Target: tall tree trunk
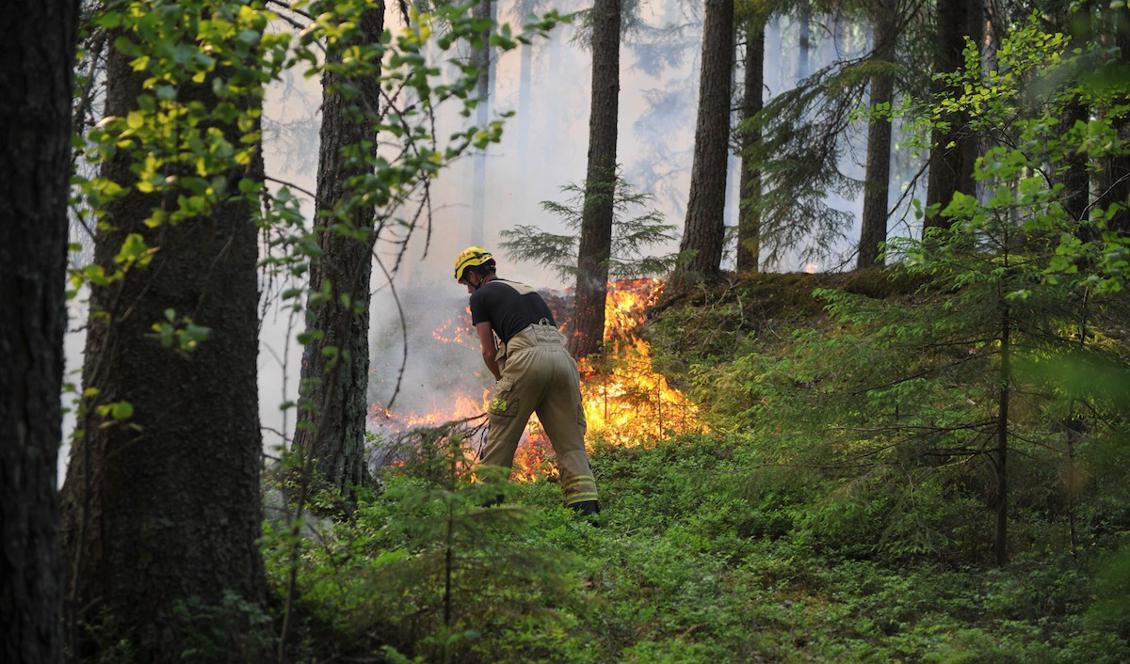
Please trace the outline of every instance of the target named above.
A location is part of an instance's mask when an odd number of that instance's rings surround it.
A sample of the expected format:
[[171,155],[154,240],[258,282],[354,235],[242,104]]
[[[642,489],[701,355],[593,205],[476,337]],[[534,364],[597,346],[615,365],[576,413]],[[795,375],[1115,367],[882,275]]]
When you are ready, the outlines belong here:
[[706,0],[698,111],[689,197],[680,251],[689,254],[682,267],[688,274],[710,279],[719,276],[724,237],[723,218],[725,203],[732,72],[734,53],[734,0]]
[[[872,76],[870,83],[870,108],[872,117],[869,123],[861,235],[858,253],[857,268],[866,268],[883,263],[879,257],[879,245],[886,240],[887,229],[892,127],[889,117],[890,107],[893,100],[894,79],[888,73],[878,73]],[[895,55],[896,29],[895,3],[891,0],[879,0],[880,7],[873,18],[874,34],[874,58],[881,63],[892,64]],[[880,112],[888,117],[875,117]]]
[[[973,170],[978,148],[977,138],[966,126],[969,117],[963,114],[950,119],[950,126],[946,129],[933,129],[932,136],[926,201],[928,206],[939,205],[943,208],[951,201],[955,191],[974,196],[975,190]],[[938,28],[937,46],[934,58],[934,73],[947,73],[956,71],[964,66],[963,50],[967,36],[979,45],[983,39],[984,11],[980,0],[937,0],[936,5]],[[924,222],[925,227],[949,227],[949,220],[939,215],[929,215]],[[935,88],[935,94],[946,92],[945,87],[939,84]]]
[[[486,176],[488,147],[484,146],[482,150],[476,151],[472,158],[472,200],[470,242],[474,245],[482,245],[485,237]],[[487,26],[480,35],[482,44],[472,52],[471,63],[479,70],[476,91],[479,101],[476,111],[476,122],[479,127],[484,127],[490,120],[491,90],[491,51],[489,41],[492,30]],[[494,0],[479,0],[474,8],[475,19],[493,19]]]
[[[1113,125],[1118,132],[1127,153],[1112,157],[1108,160],[1100,192],[1103,197],[1099,204],[1105,209],[1116,203],[1120,206],[1109,222],[1109,228],[1123,234],[1130,234],[1130,114],[1125,114],[1113,121]],[[1109,14],[1113,23],[1112,29],[1114,46],[1118,49],[1118,59],[1123,66],[1130,66],[1130,18],[1124,8],[1110,11]]]
[[62,417],[63,338],[66,325],[65,288],[68,224],[67,210],[70,163],[71,108],[78,0],[19,0],[4,4],[0,17],[6,33],[0,49],[0,127],[4,137],[0,144],[0,288],[0,408],[0,640],[0,661],[16,664],[63,661],[62,614],[63,582],[59,538],[56,468]]
[[[1058,178],[1065,186],[1062,193],[1064,208],[1076,220],[1084,218],[1090,199],[1090,179],[1087,156],[1076,154],[1073,149],[1064,159],[1061,173]],[[1074,97],[1065,107],[1061,121],[1061,129],[1065,134],[1078,122],[1086,123],[1089,118],[1089,108],[1080,98]]]
[[[369,475],[364,451],[369,363],[369,299],[372,264],[374,206],[363,204],[349,186],[349,180],[372,171],[370,160],[376,155],[376,115],[379,102],[379,75],[367,75],[350,80],[329,71],[324,74],[315,227],[321,253],[311,263],[310,286],[313,293],[327,292],[329,296],[308,311],[308,328],[323,334],[305,347],[302,368],[303,406],[300,410],[294,443],[313,461],[313,469],[333,487],[349,495],[351,486],[366,483]],[[384,22],[384,6],[378,2],[362,14],[356,44],[337,44],[326,56],[332,62],[340,62],[347,47],[379,44]],[[361,156],[347,156],[368,140],[370,146]]]
[[797,72],[796,77],[798,82],[808,78],[810,71],[811,31],[812,8],[808,0],[802,0],[797,7],[798,32]]
[[517,132],[518,136],[517,149],[518,163],[526,164],[529,157],[529,145],[532,108],[533,45],[523,43],[520,47],[519,94],[517,114]]
[[[1084,218],[1090,199],[1090,176],[1087,157],[1070,150],[1061,164],[1052,165],[1058,172],[1054,178],[1063,185],[1063,201],[1065,210],[1076,220]],[[1054,18],[1055,26],[1070,36],[1072,44],[1077,48],[1084,48],[1093,43],[1094,35],[1090,9],[1076,7],[1074,11],[1064,6],[1064,12]],[[1087,124],[1090,114],[1090,109],[1082,98],[1073,94],[1064,107],[1060,121],[1060,132],[1065,135],[1078,123]]]
[[[757,273],[759,268],[760,212],[758,208],[761,191],[761,175],[758,161],[748,153],[761,141],[760,130],[748,126],[739,137],[742,148],[742,164],[739,183],[740,199],[738,232],[737,271]],[[760,18],[751,19],[747,28],[744,70],[744,95],[742,111],[742,121],[749,122],[763,109],[765,34],[765,21]]]
[[620,0],[595,0],[593,12],[591,100],[586,182],[579,247],[573,321],[570,337],[570,351],[579,359],[599,351],[603,336],[616,186],[616,166],[619,78]]
[[[64,538],[69,574],[66,605],[71,654],[78,659],[98,659],[103,645],[129,641],[135,661],[174,661],[180,658],[186,633],[175,612],[178,603],[193,597],[214,605],[230,590],[255,603],[265,599],[265,582],[259,549],[261,444],[256,378],[258,321],[257,232],[247,197],[235,190],[235,183],[251,169],[235,167],[220,176],[233,190],[206,215],[150,228],[144,223],[163,198],[137,193],[135,170],[145,157],[144,146],[121,150],[103,166],[102,175],[130,192],[108,204],[95,244],[94,262],[111,272],[127,234],[138,234],[156,251],[148,268],[132,267],[121,280],[92,288],[83,373],[85,392],[90,395],[79,423],[81,435],[71,450],[64,491]],[[134,71],[130,57],[114,50],[107,60],[106,116],[123,117],[136,108],[147,73]],[[211,331],[192,353],[163,347],[151,329],[170,309]],[[179,101],[214,108],[217,101],[208,84],[180,86]],[[133,416],[120,423],[98,413],[100,407],[120,402],[132,404]],[[238,146],[242,131],[214,123]]]
[[[1116,154],[1102,160],[1097,178],[1096,189],[1098,196],[1094,207],[1103,210],[1115,210],[1107,223],[1107,228],[1123,234],[1130,234],[1130,114],[1123,113],[1109,118],[1112,126],[1118,133],[1126,154]],[[1117,63],[1123,67],[1130,66],[1130,18],[1124,8],[1101,12],[1101,46],[1105,49],[1113,49]],[[1123,104],[1130,100],[1122,99]]]

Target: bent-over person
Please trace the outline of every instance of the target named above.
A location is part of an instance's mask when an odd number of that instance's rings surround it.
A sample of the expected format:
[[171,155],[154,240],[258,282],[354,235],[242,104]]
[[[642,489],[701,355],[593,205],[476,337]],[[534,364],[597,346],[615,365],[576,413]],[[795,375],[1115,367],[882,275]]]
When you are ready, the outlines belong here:
[[528,285],[498,278],[494,257],[483,248],[472,246],[464,250],[455,261],[455,279],[469,289],[471,318],[479,337],[484,362],[496,380],[489,403],[489,426],[481,463],[511,468],[519,440],[532,413],[537,414],[554,450],[567,505],[585,515],[597,514],[600,509],[596,485],[585,450],[584,437],[586,427],[577,365],[565,347],[565,338],[558,330],[552,314],[541,296]]

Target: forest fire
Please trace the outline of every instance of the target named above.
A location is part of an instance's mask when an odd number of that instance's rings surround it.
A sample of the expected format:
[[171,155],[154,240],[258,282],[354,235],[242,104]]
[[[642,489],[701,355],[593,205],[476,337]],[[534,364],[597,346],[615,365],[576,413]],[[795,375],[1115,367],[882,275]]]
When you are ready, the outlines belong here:
[[647,307],[654,303],[662,292],[662,282],[657,279],[639,279],[612,282],[605,308],[605,356],[594,363],[582,361],[582,394],[590,435],[616,445],[636,445],[642,442],[702,428],[698,422],[697,409],[680,391],[670,386],[664,376],[653,370],[650,344],[640,336],[640,328],[645,321]]
[[[657,279],[638,279],[611,282],[605,309],[604,355],[592,361],[586,358],[580,365],[582,376],[582,397],[588,428],[586,439],[590,445],[596,441],[619,446],[634,446],[689,431],[701,430],[696,407],[680,391],[669,385],[664,376],[653,370],[650,345],[639,333],[646,318],[646,310],[661,294],[663,283]],[[395,435],[419,427],[429,427],[483,415],[489,398],[489,389],[479,394],[467,392],[440,397],[426,410],[414,412],[386,412],[382,409],[373,415],[382,430]],[[552,448],[534,414],[515,457],[514,478],[526,480],[554,473]],[[447,320],[431,332],[431,339],[442,345],[459,344],[478,351],[478,342],[470,327],[468,316],[464,314]],[[471,444],[476,450],[481,446],[481,427]]]

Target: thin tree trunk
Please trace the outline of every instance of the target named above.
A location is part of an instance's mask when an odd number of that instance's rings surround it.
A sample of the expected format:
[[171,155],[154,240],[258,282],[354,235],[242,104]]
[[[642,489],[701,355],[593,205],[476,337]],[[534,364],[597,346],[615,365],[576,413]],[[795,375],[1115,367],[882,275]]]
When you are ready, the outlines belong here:
[[[98,390],[86,403],[79,422],[81,434],[71,450],[64,491],[64,538],[69,574],[66,606],[71,653],[77,659],[99,659],[103,645],[129,641],[135,661],[175,661],[182,655],[185,633],[175,611],[178,603],[193,598],[216,605],[229,590],[256,604],[265,598],[265,581],[259,547],[261,445],[256,378],[258,319],[257,231],[247,197],[236,191],[214,205],[208,215],[150,228],[144,223],[154,209],[170,202],[136,192],[134,168],[144,151],[123,149],[103,166],[102,174],[130,192],[109,204],[95,244],[95,263],[111,272],[126,234],[140,234],[148,246],[158,248],[148,268],[134,267],[119,282],[92,288],[83,373],[85,391]],[[114,50],[108,58],[106,116],[123,117],[136,108],[146,74],[132,70],[131,58]],[[165,320],[168,309],[211,331],[192,353],[163,347],[151,327]],[[208,84],[180,86],[178,99],[213,108],[217,101]],[[132,418],[118,423],[98,414],[98,407],[124,401],[133,405]],[[229,183],[252,175],[250,168],[236,167],[221,176]],[[242,131],[216,124],[237,145]],[[252,95],[247,107],[261,103]]]
[[[740,197],[738,233],[737,271],[756,273],[759,269],[760,211],[758,207],[761,191],[761,175],[758,161],[748,153],[761,142],[760,130],[749,126],[741,133],[742,161],[739,185]],[[763,108],[765,25],[763,20],[753,19],[747,28],[744,73],[744,94],[742,116],[744,122],[749,123]]]
[[[379,103],[379,77],[373,74],[350,80],[330,72],[324,73],[315,226],[321,253],[311,263],[310,286],[313,293],[329,292],[329,297],[308,311],[308,329],[321,331],[322,337],[305,346],[302,369],[303,400],[294,442],[311,459],[313,468],[333,487],[349,495],[351,485],[365,484],[369,478],[363,440],[366,428],[369,357],[369,293],[372,264],[374,206],[361,204],[356,193],[349,190],[349,180],[371,171],[370,161],[376,154],[376,113]],[[361,45],[379,43],[383,28],[385,7],[380,3],[362,14],[358,40]],[[356,149],[366,140],[372,144],[361,158],[346,156],[349,149]],[[331,60],[340,62],[345,43],[328,55]],[[343,225],[366,239],[334,229]]]
[[[935,128],[932,132],[926,206],[939,205],[942,209],[951,201],[955,191],[974,196],[975,190],[973,169],[977,154],[977,138],[966,125],[969,117],[963,114],[950,119],[950,125],[946,130]],[[983,38],[984,15],[981,0],[937,0],[938,41],[934,61],[934,73],[947,73],[956,71],[964,66],[963,50],[967,36],[979,45]],[[924,221],[924,227],[948,227],[950,221],[940,215],[929,215]],[[939,84],[935,88],[935,94],[944,93],[945,88]]]
[[519,93],[517,116],[517,125],[518,140],[517,147],[518,163],[525,164],[529,161],[529,145],[532,109],[532,95],[533,45],[523,43],[520,48]]
[[1011,372],[1011,350],[1010,346],[1011,326],[1009,304],[1003,303],[1001,325],[1001,360],[999,380],[997,443],[995,463],[997,482],[996,526],[994,542],[994,558],[997,565],[1002,566],[1008,563],[1007,533],[1008,529],[1008,479],[1007,474],[1008,432]]
[[616,186],[616,164],[619,80],[620,0],[596,0],[593,9],[591,108],[590,113],[586,184],[579,245],[573,321],[570,337],[570,350],[578,360],[600,350],[603,336]]
[[798,26],[797,82],[804,80],[809,76],[810,70],[811,30],[812,8],[807,0],[802,0],[797,8]]
[[[1073,558],[1077,557],[1079,543],[1076,513],[1076,500],[1080,486],[1076,462],[1077,446],[1084,432],[1084,417],[1077,413],[1075,398],[1070,401],[1065,427],[1066,433],[1066,449],[1068,465],[1066,486],[1070,552]],[[1084,289],[1082,299],[1079,326],[1079,340],[1078,347],[1081,353],[1086,350],[1087,324],[1088,307],[1090,300],[1089,289]]]
[[[890,106],[893,100],[894,79],[888,74],[883,73],[872,76],[870,84],[870,108],[872,117],[869,123],[861,235],[858,254],[857,268],[861,269],[881,264],[879,245],[886,240],[889,190],[892,126],[889,118]],[[880,3],[884,8],[877,11],[874,20],[874,57],[881,63],[892,63],[895,55],[896,29],[893,1],[885,0]],[[875,117],[880,111],[888,117]]]
[[689,197],[680,252],[687,256],[682,267],[689,276],[710,279],[719,276],[724,237],[724,218],[732,72],[734,53],[734,0],[706,0],[698,111]]
[[[548,37],[545,47],[545,64],[542,70],[552,76],[554,72],[561,71],[565,61],[565,51],[568,47],[568,42],[576,34],[575,30],[566,34],[568,27],[552,31]],[[543,106],[539,105],[543,110],[538,115],[538,130],[534,135],[539,137],[542,147],[548,143],[541,136],[556,136],[560,128],[568,122],[571,115],[565,105],[551,103]]]
[[[472,245],[481,245],[484,241],[485,233],[486,179],[488,146],[484,146],[482,150],[476,151],[472,158],[472,206],[470,240]],[[476,91],[479,101],[476,111],[476,125],[484,128],[490,119],[491,91],[491,51],[489,43],[491,28],[487,26],[480,35],[482,45],[474,50],[471,57],[472,64],[479,70]],[[479,0],[474,9],[474,16],[478,19],[493,19],[494,0]]]
[[63,655],[62,609],[63,581],[57,494],[57,454],[61,439],[61,396],[64,361],[63,338],[66,325],[65,288],[68,225],[67,210],[70,163],[71,108],[78,0],[20,0],[3,5],[0,21],[8,30],[0,47],[0,127],[4,137],[0,144],[0,285],[0,415],[0,627],[0,661],[22,664],[61,662]]

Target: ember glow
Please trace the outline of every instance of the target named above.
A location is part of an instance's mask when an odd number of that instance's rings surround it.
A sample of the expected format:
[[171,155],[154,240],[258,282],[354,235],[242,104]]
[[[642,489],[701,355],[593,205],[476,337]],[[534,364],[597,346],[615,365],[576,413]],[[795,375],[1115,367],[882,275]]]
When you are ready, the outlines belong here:
[[[702,430],[696,406],[653,369],[650,346],[640,333],[648,308],[661,294],[663,283],[656,279],[638,279],[611,282],[605,311],[604,356],[593,362],[586,360],[581,362],[582,396],[588,428],[585,442],[591,447],[597,441],[618,446],[636,446],[686,432]],[[484,414],[489,397],[489,388],[479,393],[442,395],[426,410],[386,412],[378,407],[372,417],[379,431],[393,434]],[[534,414],[515,456],[513,478],[522,481],[555,474],[552,448]],[[478,358],[478,338],[473,334],[468,312],[441,323],[430,335],[433,342],[445,345],[456,344],[464,346]],[[477,451],[482,443],[481,438],[469,442]]]

